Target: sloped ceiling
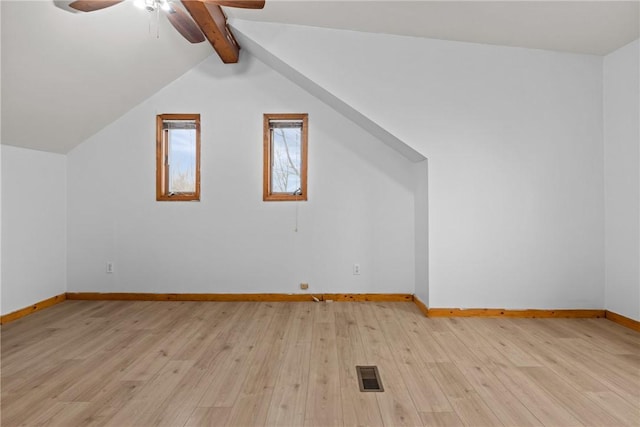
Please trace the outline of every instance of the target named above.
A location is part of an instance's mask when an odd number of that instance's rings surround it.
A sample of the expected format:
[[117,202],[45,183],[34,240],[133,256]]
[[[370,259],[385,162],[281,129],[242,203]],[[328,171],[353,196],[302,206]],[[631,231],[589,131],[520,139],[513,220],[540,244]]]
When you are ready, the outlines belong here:
[[259,14],[239,9],[229,10],[229,16],[241,19],[390,34],[510,46],[578,53],[605,55],[638,38],[640,34],[640,2],[636,1],[478,1],[337,1],[333,0],[281,1],[266,1],[270,5]]
[[[175,32],[162,16],[157,22],[145,12],[135,9],[129,2],[88,14],[73,14],[56,7],[51,0],[29,1],[2,0],[1,5],[1,25],[2,143],[64,154],[215,52],[208,43],[192,45]],[[542,1],[527,2],[435,1],[292,1],[268,0],[264,10],[225,9],[230,16],[236,18],[343,29],[545,49],[603,55],[639,37],[638,2]]]
[[146,12],[125,3],[91,13],[71,13],[55,6],[52,1],[1,1],[2,33],[2,68],[1,72],[2,94],[2,143],[47,151],[65,153],[190,69],[214,52],[208,43],[193,45],[184,39],[174,30],[162,15],[157,22]]

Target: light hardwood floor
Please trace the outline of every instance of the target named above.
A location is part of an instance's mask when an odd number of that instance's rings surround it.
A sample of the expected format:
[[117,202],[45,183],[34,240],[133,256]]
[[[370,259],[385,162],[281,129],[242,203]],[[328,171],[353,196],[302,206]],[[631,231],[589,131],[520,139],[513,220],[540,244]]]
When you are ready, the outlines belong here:
[[[248,426],[257,425],[282,426],[395,426],[406,425],[605,426],[640,425],[640,334],[603,319],[547,319],[425,318],[412,303],[315,303],[69,301],[1,327],[1,414],[2,426],[37,425],[81,426],[86,425]],[[378,365],[385,391],[381,393],[360,393],[355,365]]]

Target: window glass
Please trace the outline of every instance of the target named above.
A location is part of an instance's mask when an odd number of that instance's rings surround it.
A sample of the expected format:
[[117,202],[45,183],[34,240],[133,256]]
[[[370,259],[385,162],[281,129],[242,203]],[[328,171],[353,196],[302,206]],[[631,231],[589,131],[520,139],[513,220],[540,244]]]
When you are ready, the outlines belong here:
[[[301,188],[301,168],[302,164],[301,147],[301,134],[302,126],[294,122],[272,128],[272,153],[271,164],[272,162],[271,187],[273,193],[287,193],[292,194]],[[291,125],[291,127],[286,127],[286,125]]]

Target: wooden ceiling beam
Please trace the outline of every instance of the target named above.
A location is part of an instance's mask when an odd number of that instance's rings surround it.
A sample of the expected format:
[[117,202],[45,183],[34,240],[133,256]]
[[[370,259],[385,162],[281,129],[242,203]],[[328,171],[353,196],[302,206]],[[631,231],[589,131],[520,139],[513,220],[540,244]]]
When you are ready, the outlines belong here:
[[239,47],[235,38],[227,25],[226,17],[220,6],[216,4],[195,0],[182,0],[183,5],[200,28],[207,39],[216,51],[224,63],[234,63],[238,62],[239,56]]

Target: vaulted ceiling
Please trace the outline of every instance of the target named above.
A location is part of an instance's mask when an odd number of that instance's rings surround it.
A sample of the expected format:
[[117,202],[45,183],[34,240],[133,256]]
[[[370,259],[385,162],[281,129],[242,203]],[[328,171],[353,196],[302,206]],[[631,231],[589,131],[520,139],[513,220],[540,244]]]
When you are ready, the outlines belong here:
[[600,55],[604,55],[640,37],[640,2],[636,1],[477,1],[334,1],[267,1],[269,7],[259,13],[236,9],[229,10],[229,15],[235,18],[340,29],[490,44]]
[[[137,9],[128,2],[92,13],[74,14],[56,7],[51,0],[29,1],[2,0],[0,4],[1,30],[1,97],[2,143],[53,152],[65,153],[215,52],[209,43],[191,44],[184,39],[162,18]],[[225,9],[231,20],[254,20],[342,29],[543,49],[600,55],[604,55],[639,37],[639,2],[583,1],[553,2],[535,1],[493,2],[471,1],[294,1],[268,0],[264,10]]]

